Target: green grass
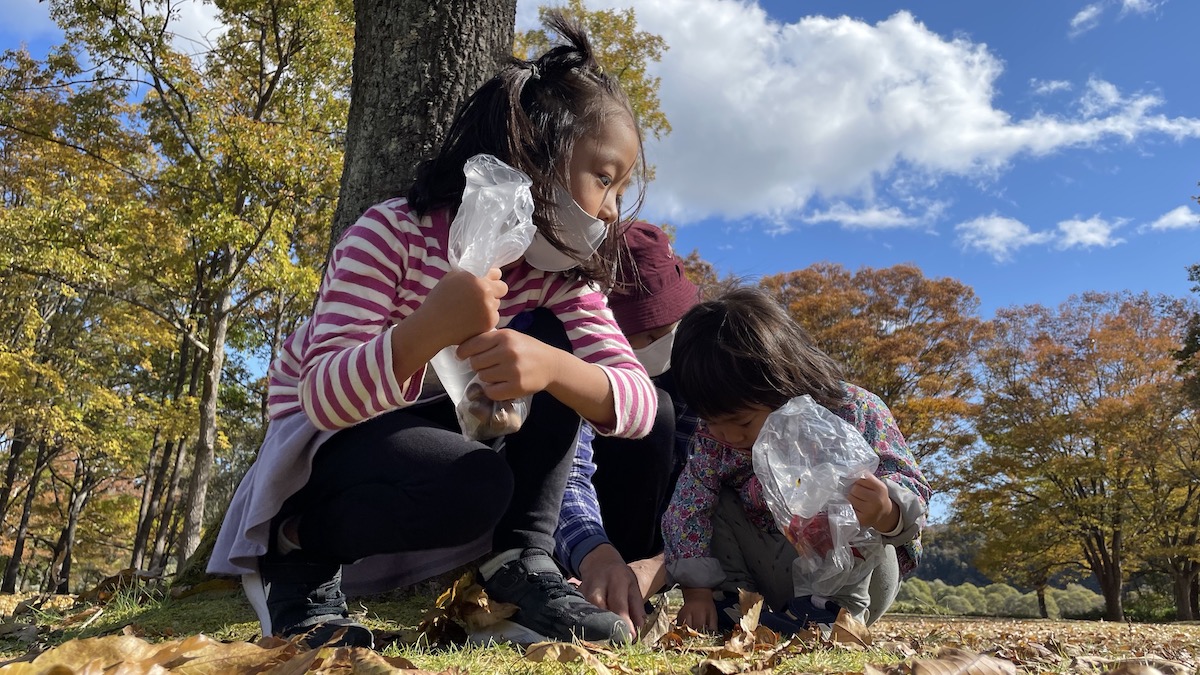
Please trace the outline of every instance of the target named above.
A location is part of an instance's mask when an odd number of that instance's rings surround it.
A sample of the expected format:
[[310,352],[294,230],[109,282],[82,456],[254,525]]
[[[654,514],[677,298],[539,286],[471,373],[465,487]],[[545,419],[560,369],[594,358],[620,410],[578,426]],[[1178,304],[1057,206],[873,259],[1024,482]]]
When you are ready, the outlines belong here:
[[[775,666],[775,672],[861,673],[867,665],[893,664],[906,660],[896,645],[914,646],[920,657],[929,658],[942,646],[959,646],[984,654],[996,648],[1030,672],[1068,672],[1073,668],[1067,653],[1051,659],[1028,651],[1028,644],[1070,645],[1076,654],[1130,657],[1153,652],[1194,664],[1194,657],[1178,645],[1200,644],[1200,627],[1177,624],[1162,626],[1111,623],[889,615],[872,630],[877,646],[866,649],[837,645],[804,645],[789,650],[785,659]],[[87,606],[68,607],[63,598],[5,621],[3,626],[37,625],[36,641],[18,639],[18,633],[0,631],[0,660],[16,659],[32,650],[39,652],[72,640],[127,632],[151,642],[178,640],[201,633],[219,641],[255,642],[260,630],[251,608],[238,589],[175,599],[158,594],[126,592],[112,599],[98,616],[83,613]],[[424,639],[412,644],[420,618],[434,602],[433,594],[380,596],[351,600],[351,610],[375,632],[383,655],[404,657],[420,668],[436,671],[455,668],[472,673],[507,673],[552,674],[592,672],[586,663],[542,663],[526,660],[523,651],[506,645],[482,647],[430,647]],[[702,659],[714,657],[700,650],[725,644],[718,638],[696,638],[687,643],[690,652],[631,645],[598,653],[596,657],[615,672],[690,673]],[[14,607],[17,600],[0,596],[0,606],[9,599]]]

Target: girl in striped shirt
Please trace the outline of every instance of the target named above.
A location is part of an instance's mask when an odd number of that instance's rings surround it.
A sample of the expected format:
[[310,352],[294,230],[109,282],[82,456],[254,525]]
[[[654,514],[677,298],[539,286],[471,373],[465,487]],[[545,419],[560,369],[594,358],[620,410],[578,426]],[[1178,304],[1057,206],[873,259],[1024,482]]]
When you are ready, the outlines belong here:
[[[407,196],[373,206],[344,235],[332,253],[312,317],[288,338],[270,370],[269,429],[260,454],[234,495],[209,566],[215,573],[238,574],[267,635],[304,635],[308,644],[372,645],[371,632],[350,618],[340,584],[341,566],[370,556],[461,546],[492,532],[492,556],[479,566],[484,587],[493,599],[518,605],[514,621],[542,635],[559,639],[628,640],[630,630],[618,616],[593,606],[567,584],[548,554],[582,419],[603,434],[636,438],[646,434],[655,418],[657,401],[652,384],[615,323],[600,289],[609,286],[622,231],[621,204],[626,188],[645,184],[640,131],[618,82],[597,67],[587,37],[578,25],[553,14],[548,25],[566,41],[532,61],[514,61],[476,91],[459,111],[437,156],[421,164]],[[480,152],[490,154],[533,178],[536,236],[523,258],[482,278],[448,268],[448,230],[464,188],[463,164]],[[528,416],[519,430],[488,444],[464,439],[448,398],[424,384],[429,358],[451,344],[479,375],[488,398],[500,401],[534,395]]]

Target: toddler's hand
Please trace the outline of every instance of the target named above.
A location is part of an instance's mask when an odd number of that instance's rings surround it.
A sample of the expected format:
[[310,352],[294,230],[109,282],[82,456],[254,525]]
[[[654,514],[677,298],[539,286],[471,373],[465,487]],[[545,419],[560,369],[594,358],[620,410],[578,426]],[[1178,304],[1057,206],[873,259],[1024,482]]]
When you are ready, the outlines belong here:
[[493,267],[483,279],[465,271],[450,271],[430,290],[425,301],[417,311],[423,314],[429,328],[429,338],[440,348],[460,344],[475,336],[493,329],[498,325],[500,300],[508,291],[507,285],[501,280],[501,271]]
[[459,359],[467,359],[483,384],[485,394],[494,401],[512,400],[544,390],[549,386],[558,372],[557,359],[567,353],[515,330],[502,329],[479,334],[463,342],[456,352]]
[[848,498],[860,524],[865,527],[871,527],[880,532],[890,532],[898,525],[900,515],[899,510],[890,498],[886,484],[873,474],[859,479],[852,484]]
[[676,619],[676,623],[681,626],[687,626],[700,631],[715,631],[717,627],[717,621],[716,608],[712,590],[705,588],[683,588],[684,601]]

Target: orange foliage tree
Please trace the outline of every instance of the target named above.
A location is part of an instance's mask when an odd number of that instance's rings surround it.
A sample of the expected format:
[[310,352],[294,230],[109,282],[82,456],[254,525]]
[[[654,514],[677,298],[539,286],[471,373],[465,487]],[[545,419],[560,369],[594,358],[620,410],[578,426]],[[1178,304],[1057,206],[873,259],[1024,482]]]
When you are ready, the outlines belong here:
[[914,265],[899,265],[883,269],[863,268],[853,273],[833,263],[820,263],[798,271],[762,278],[761,285],[786,305],[792,317],[810,332],[821,348],[846,366],[851,381],[878,394],[890,406],[917,458],[924,458],[943,452],[957,455],[975,440],[969,422],[975,408],[971,401],[977,389],[972,369],[972,353],[986,326],[978,315],[979,302],[971,288],[952,278],[929,279]]
[[[1070,299],[1055,311],[1038,305],[999,310],[993,324],[993,331],[981,348],[983,401],[976,425],[986,446],[962,467],[955,509],[965,519],[988,523],[983,533],[1005,538],[1013,548],[1012,555],[1046,548],[1050,541],[1072,540],[1080,566],[1095,575],[1105,598],[1107,619],[1123,620],[1122,585],[1133,555],[1160,556],[1156,541],[1165,530],[1152,514],[1166,512],[1188,489],[1179,482],[1189,467],[1168,468],[1168,447],[1190,413],[1181,403],[1180,378],[1173,363],[1186,319],[1185,305],[1179,300],[1146,295],[1087,293]],[[998,509],[1023,512],[1051,530],[1034,537],[1024,525],[1021,532],[1001,532],[1007,523],[1020,524],[1028,518],[991,519],[979,516]],[[1195,530],[1194,515],[1185,520]]]

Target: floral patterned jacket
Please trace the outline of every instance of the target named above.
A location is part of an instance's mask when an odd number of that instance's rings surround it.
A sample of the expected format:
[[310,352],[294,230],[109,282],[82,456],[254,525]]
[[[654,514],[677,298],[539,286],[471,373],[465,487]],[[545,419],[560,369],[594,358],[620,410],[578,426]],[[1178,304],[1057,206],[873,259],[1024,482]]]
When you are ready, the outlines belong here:
[[[692,450],[662,522],[667,567],[674,580],[686,587],[716,587],[725,577],[712,554],[712,518],[722,487],[728,487],[736,493],[750,521],[765,532],[777,530],[775,521],[763,497],[761,484],[754,473],[750,453],[730,448],[708,433],[706,425],[700,424]],[[897,530],[884,536],[884,542],[895,545],[901,574],[905,577],[916,568],[921,556],[920,532],[923,527],[931,490],[901,433],[890,410],[877,395],[846,382],[847,399],[844,404],[831,411],[858,429],[880,458],[876,475],[888,484],[890,496],[901,508],[901,522]]]

